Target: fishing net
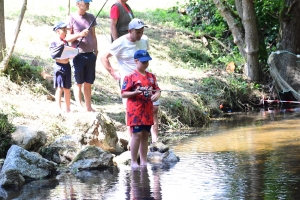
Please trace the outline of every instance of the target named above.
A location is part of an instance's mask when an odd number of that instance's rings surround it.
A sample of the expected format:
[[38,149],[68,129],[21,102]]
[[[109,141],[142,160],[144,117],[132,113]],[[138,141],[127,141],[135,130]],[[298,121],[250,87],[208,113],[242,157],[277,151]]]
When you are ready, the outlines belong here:
[[300,60],[300,55],[296,55],[288,51],[275,51],[277,52],[272,52],[268,59],[268,64],[270,68],[270,73],[275,83],[275,86],[278,92],[284,93],[287,92],[291,92],[294,97],[299,101],[300,101],[300,63],[299,58]]

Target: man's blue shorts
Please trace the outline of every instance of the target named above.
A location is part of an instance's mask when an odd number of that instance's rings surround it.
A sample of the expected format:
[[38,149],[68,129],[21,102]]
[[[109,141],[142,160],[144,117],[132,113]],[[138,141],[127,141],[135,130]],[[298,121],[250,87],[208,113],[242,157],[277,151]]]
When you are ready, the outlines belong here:
[[151,125],[142,125],[138,126],[130,126],[130,129],[132,133],[142,132],[144,130],[148,132],[150,132],[151,128]]
[[92,52],[88,52],[90,53],[79,53],[73,60],[74,69],[74,73],[75,83],[78,84],[83,84],[84,82],[88,83],[93,84],[95,79],[96,63],[96,55]]
[[56,62],[54,66],[53,87],[55,88],[59,88],[57,87],[63,88],[70,89],[72,85],[71,74],[71,68],[70,63],[64,64]]

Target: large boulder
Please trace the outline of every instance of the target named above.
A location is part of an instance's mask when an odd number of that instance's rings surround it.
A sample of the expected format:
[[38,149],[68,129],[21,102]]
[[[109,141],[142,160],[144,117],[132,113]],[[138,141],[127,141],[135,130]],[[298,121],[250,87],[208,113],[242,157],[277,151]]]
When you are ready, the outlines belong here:
[[121,154],[113,158],[113,163],[116,165],[122,165],[120,164],[126,165],[130,165],[131,163],[131,155],[130,151],[125,151],[127,152],[124,152]]
[[41,146],[45,145],[47,141],[47,137],[45,133],[42,131],[36,130],[36,129],[25,126],[18,126],[14,132],[12,134],[12,139],[14,143],[15,144],[29,151],[37,151]]
[[87,127],[86,132],[82,133],[82,137],[80,141],[82,145],[93,145],[101,148],[102,149],[111,153],[119,154],[124,151],[122,147],[121,149],[121,144],[119,143],[118,138],[116,131],[116,128],[112,120],[106,115],[99,112],[99,113],[96,114],[95,118],[85,123],[89,123],[91,124],[89,126],[85,125],[85,127]]
[[94,146],[87,146],[85,149],[78,153],[78,154],[69,165],[69,166],[73,171],[85,169],[90,169],[108,167],[113,166],[113,161],[112,163],[113,156],[112,154],[106,151],[105,151],[98,147]]
[[156,143],[152,143],[149,148],[151,152],[153,152],[157,151],[161,153],[164,153],[168,151],[169,150],[169,146],[164,144],[161,142],[154,142]]
[[52,161],[59,164],[67,164],[71,162],[80,150],[81,150],[82,146],[79,142],[78,143],[79,139],[76,135],[66,135],[59,138],[50,145],[46,147],[41,148],[40,153],[42,156],[48,160]]
[[178,158],[172,150],[168,150],[167,152],[161,153],[158,151],[153,152],[149,151],[147,156],[147,160],[151,163],[157,164],[164,163],[175,163],[179,161],[179,156]]
[[16,145],[12,145],[8,152],[2,168],[1,170],[1,174],[4,174],[6,171],[11,170],[19,170],[24,178],[33,179],[39,179],[47,177],[53,175],[56,171],[56,163],[47,160],[39,156],[35,153],[31,153],[24,149]]
[[22,186],[25,182],[25,180],[20,171],[21,170],[15,169],[9,169],[11,170],[7,170],[2,173],[0,173],[0,186],[5,188],[8,187],[18,187]]

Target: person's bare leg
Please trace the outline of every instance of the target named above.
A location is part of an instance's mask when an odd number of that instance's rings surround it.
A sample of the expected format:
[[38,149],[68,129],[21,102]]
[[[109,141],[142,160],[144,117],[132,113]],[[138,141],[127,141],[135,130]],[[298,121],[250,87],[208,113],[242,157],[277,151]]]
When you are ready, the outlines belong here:
[[57,105],[61,112],[62,109],[61,106],[61,100],[63,88],[57,87],[56,89],[55,96],[55,100]]
[[[127,130],[128,134],[130,136],[130,140],[132,137],[132,133],[130,129],[130,126],[127,126]],[[127,124],[127,112],[126,109],[128,108],[125,108],[125,124]]]
[[71,96],[70,93],[70,89],[65,89],[64,87],[64,97],[65,101],[66,111],[68,113],[71,111],[70,106],[70,100]]
[[148,142],[149,132],[148,132],[144,130],[142,132],[140,146],[139,150],[140,152],[140,165],[143,166],[147,165],[147,156],[148,146]]
[[89,112],[94,112],[96,111],[92,108],[91,103],[91,92],[92,84],[88,83],[85,82],[84,85],[84,97],[86,109]]
[[137,161],[137,157],[140,144],[142,136],[142,132],[132,133],[132,138],[130,144],[131,161],[131,167],[135,168],[139,167],[139,165]]
[[82,107],[82,94],[81,87],[82,89],[82,84],[76,84],[74,87],[74,95],[76,103],[80,110],[81,108],[82,110],[83,105]]
[[152,142],[153,143],[157,142],[158,138],[158,112],[159,106],[153,106],[153,115],[154,123],[151,128],[151,132]]
[[[128,140],[129,145],[128,145],[127,149],[130,150],[130,145],[132,137],[132,133],[130,129],[130,126],[126,126],[126,130],[128,134],[129,138],[129,142]],[[127,107],[125,107],[125,125],[127,125]],[[126,105],[123,101],[122,103],[125,105]],[[124,100],[125,99],[121,100],[124,101]]]

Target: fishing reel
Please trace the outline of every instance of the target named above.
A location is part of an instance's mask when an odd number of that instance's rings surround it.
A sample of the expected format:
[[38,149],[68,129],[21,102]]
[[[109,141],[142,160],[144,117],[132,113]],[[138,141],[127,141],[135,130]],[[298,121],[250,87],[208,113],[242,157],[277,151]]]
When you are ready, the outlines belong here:
[[140,88],[139,90],[143,92],[143,94],[146,98],[150,98],[151,96],[152,90],[148,90],[149,88],[148,89]]
[[151,96],[150,91],[149,90],[145,90],[144,92],[143,90],[143,94],[146,98],[150,98]]

